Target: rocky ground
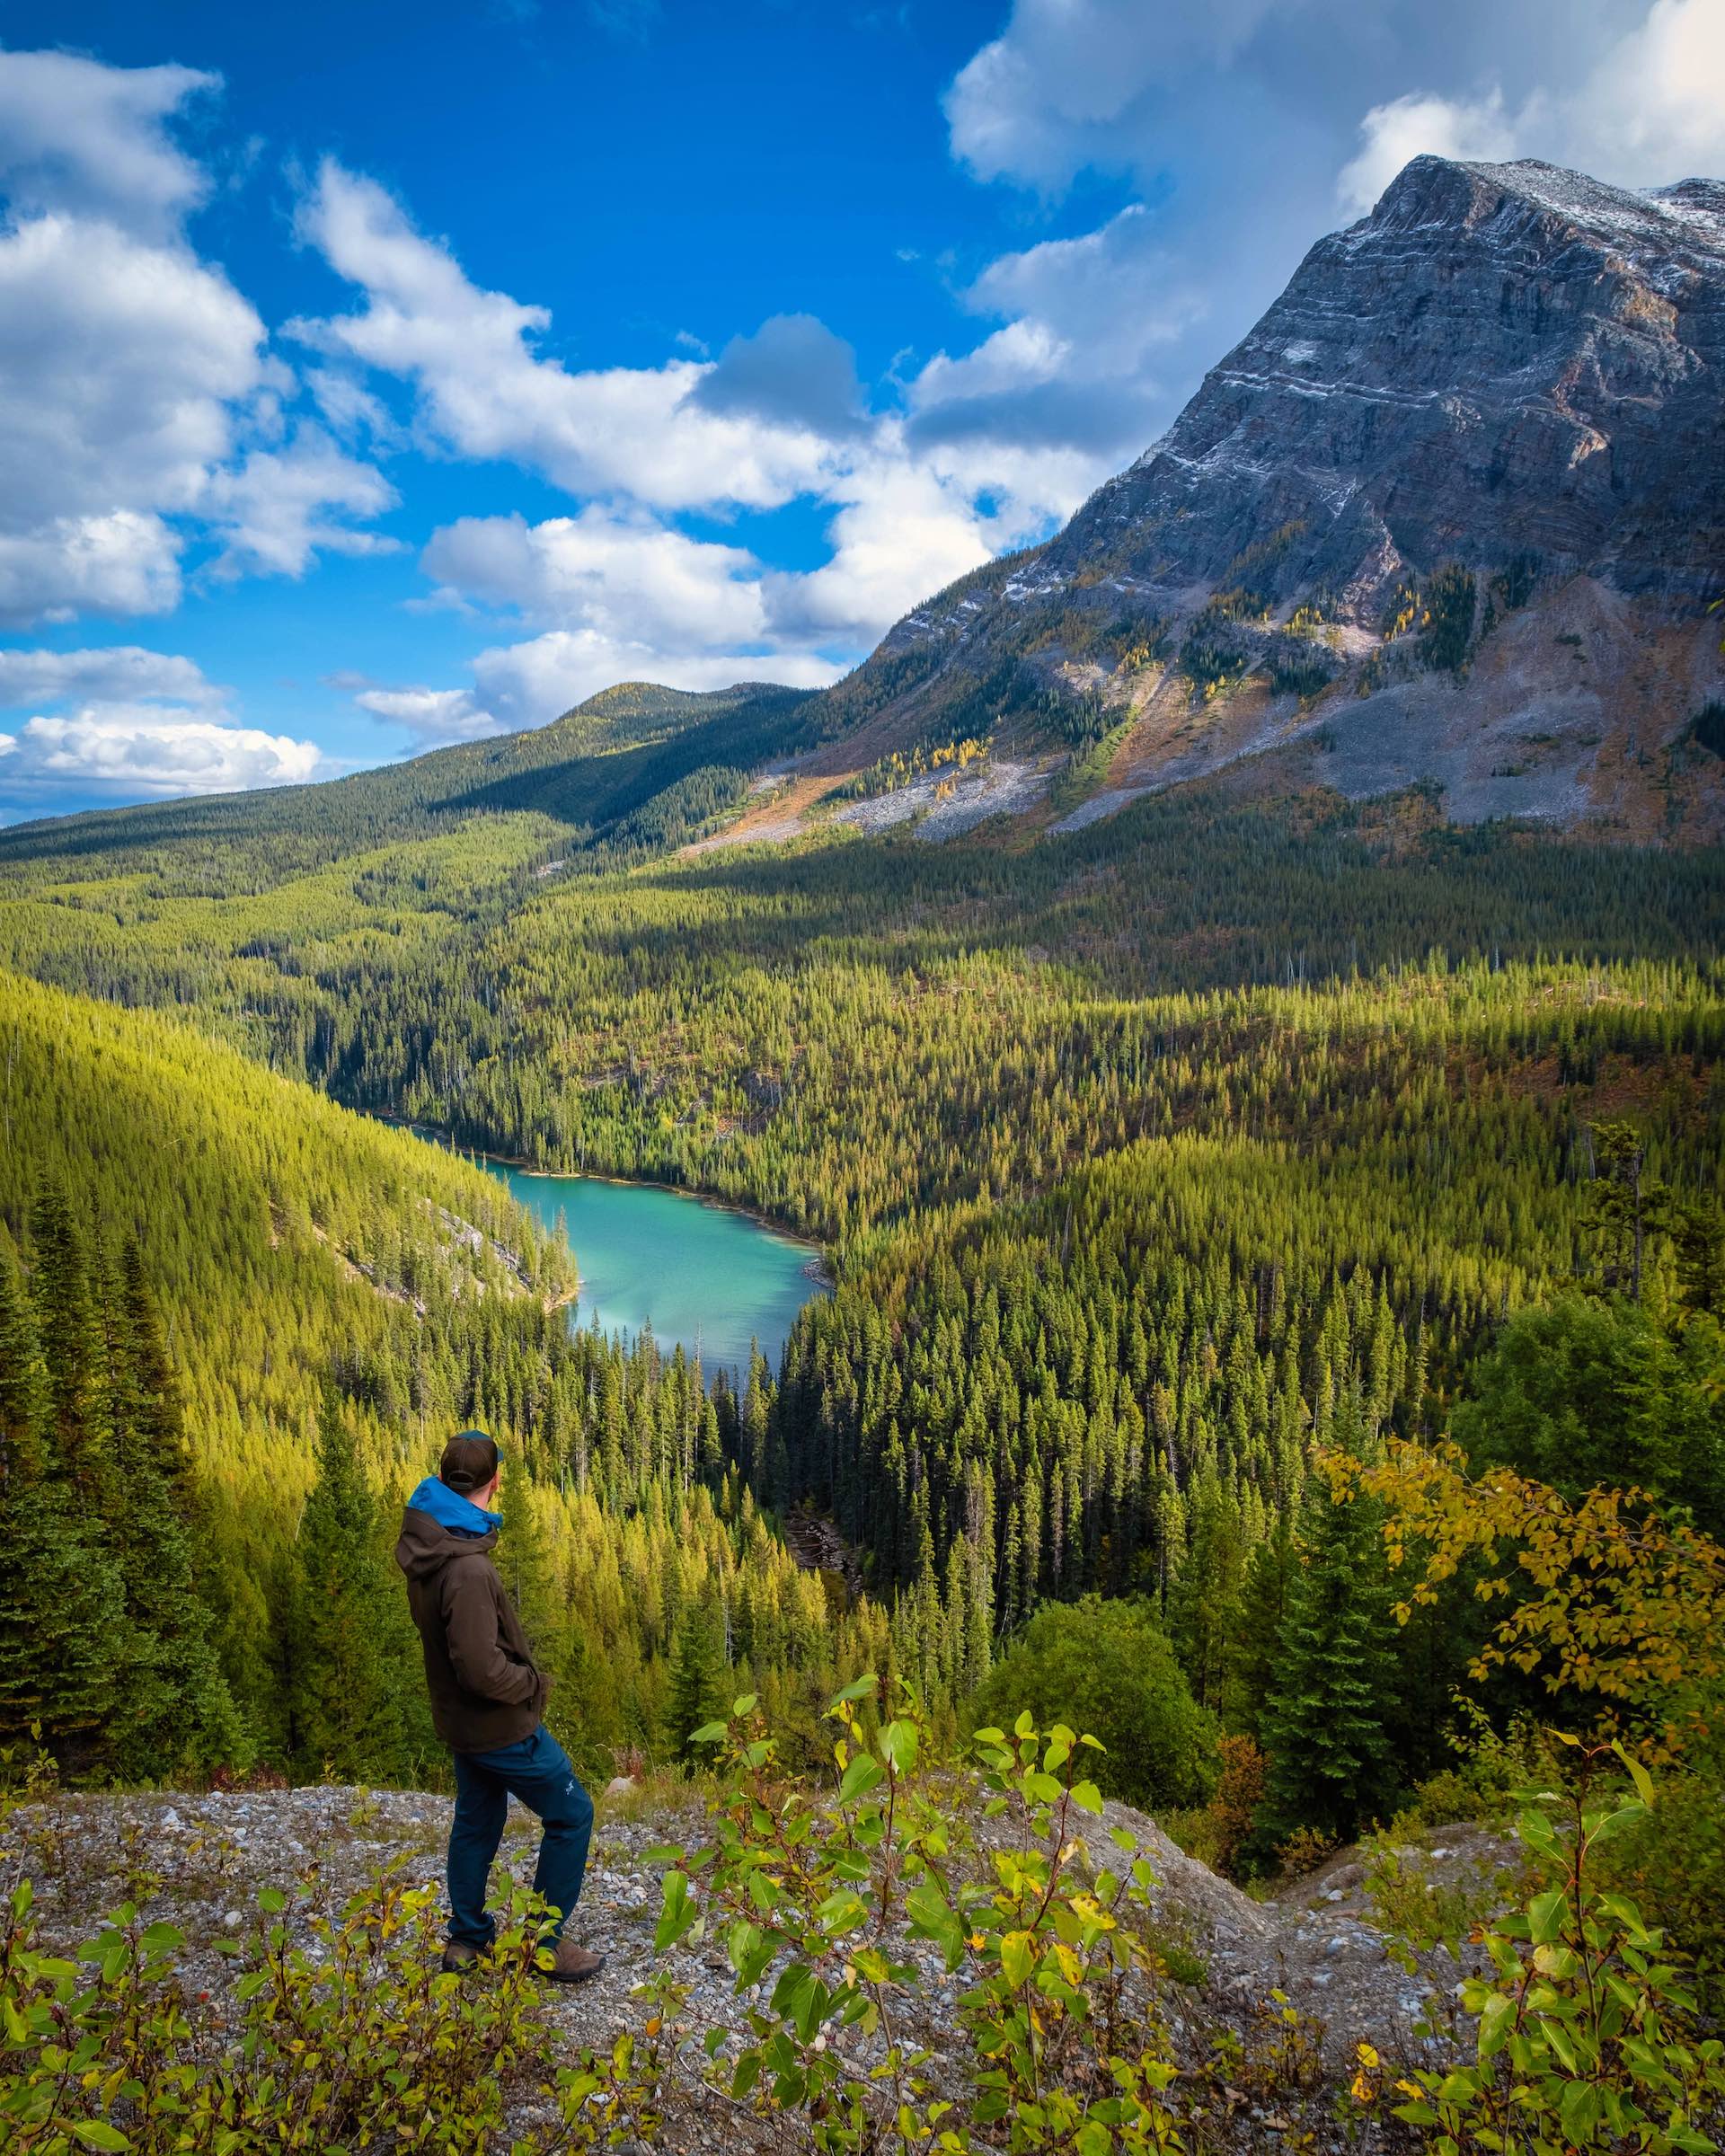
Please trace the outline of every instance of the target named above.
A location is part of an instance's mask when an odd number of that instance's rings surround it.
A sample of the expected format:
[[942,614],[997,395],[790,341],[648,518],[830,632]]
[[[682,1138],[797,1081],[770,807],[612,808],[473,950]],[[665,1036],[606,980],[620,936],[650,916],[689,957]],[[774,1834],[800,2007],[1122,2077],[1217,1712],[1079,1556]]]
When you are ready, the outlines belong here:
[[[1344,2146],[1337,2115],[1360,2039],[1397,2061],[1438,2055],[1413,2025],[1452,1994],[1461,1972],[1441,1948],[1411,1976],[1389,1958],[1357,1852],[1268,1899],[1255,1901],[1185,1855],[1146,1816],[1112,1804],[1087,1830],[1097,1863],[1118,1860],[1107,1831],[1128,1826],[1151,1856],[1159,1882],[1156,1918],[1172,1969],[1160,2001],[1182,2059],[1214,2058],[1216,2034],[1233,2031],[1260,2060],[1228,2075],[1212,2145],[1219,2149]],[[260,1889],[315,1877],[340,1899],[393,1861],[415,1886],[440,1880],[449,1799],[429,1794],[319,1787],[243,1793],[57,1797],[15,1813],[0,1851],[0,1889],[29,1870],[45,1936],[67,1948],[93,1932],[103,1914],[128,1898],[184,1931],[183,1983],[221,2004],[235,1976],[215,1943],[245,1931]],[[676,1789],[650,1793],[624,1787],[603,1800],[578,1936],[609,1957],[604,1975],[588,1986],[549,1993],[549,2009],[571,2053],[639,2024],[643,2010],[630,1993],[651,1970],[660,1877],[644,1852],[665,1841],[701,1835],[700,1807]],[[783,2146],[783,2135],[701,2084],[694,2044],[666,2125],[665,2146],[680,2150]],[[1473,1827],[1429,1833],[1413,1856],[1416,1893],[1479,1886],[1509,1860],[1509,1846]],[[709,1938],[668,1957],[673,1975],[689,1987],[686,2016],[695,2036],[739,2015],[722,1943]],[[958,1988],[931,1948],[905,1940],[901,1950],[924,1965],[926,1993],[911,2035],[951,2061],[941,2079],[962,2075],[952,2037]],[[513,1808],[503,1858],[524,1884],[531,1877],[535,1822]],[[518,2127],[533,2116],[526,2095]]]

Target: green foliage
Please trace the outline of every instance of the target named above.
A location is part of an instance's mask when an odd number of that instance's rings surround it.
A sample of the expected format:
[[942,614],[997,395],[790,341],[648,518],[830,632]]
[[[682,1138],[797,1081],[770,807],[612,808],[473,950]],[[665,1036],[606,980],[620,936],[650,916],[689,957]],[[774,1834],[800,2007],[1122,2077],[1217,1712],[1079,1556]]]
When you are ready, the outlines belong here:
[[420,1696],[416,1657],[405,1653],[398,1603],[381,1561],[385,1524],[342,1419],[333,1386],[326,1393],[319,1423],[316,1477],[302,1514],[295,1551],[293,1600],[287,1633],[284,1676],[288,1702],[291,1757],[302,1778],[402,1780],[412,1766],[403,1709]]
[[1363,1821],[1387,1815],[1399,1772],[1391,1723],[1395,1711],[1396,1639],[1381,1530],[1382,1512],[1366,1498],[1339,1498],[1315,1479],[1300,1521],[1301,1563],[1291,1585],[1279,1644],[1278,1666],[1262,1720],[1270,1763],[1265,1806],[1255,1830],[1255,1845],[1265,1855],[1276,1850],[1298,1828],[1313,1828],[1337,1840],[1350,1838]]
[[1600,1847],[1641,1825],[1654,1799],[1651,1781],[1620,1749],[1638,1785],[1635,1798],[1590,1791],[1587,1774],[1570,1793],[1541,1792],[1522,1816],[1518,1833],[1544,1880],[1518,1913],[1481,1935],[1488,1968],[1463,1984],[1463,2004],[1478,2019],[1474,2062],[1444,2072],[1419,2069],[1397,2085],[1408,2100],[1394,2107],[1395,2116],[1425,2132],[1438,2156],[1517,2147],[1544,2155],[1632,2148],[1664,2156],[1713,2148],[1707,2128],[1725,2107],[1725,2044],[1701,2032],[1677,1957],[1631,1900],[1601,1886],[1597,1873]]
[[1088,1597],[1072,1605],[1045,1605],[1003,1655],[970,1702],[969,1713],[978,1724],[1009,1719],[1013,1706],[1024,1708],[1041,1725],[1067,1713],[1099,1737],[1102,1749],[1090,1767],[1105,1793],[1151,1808],[1199,1805],[1210,1795],[1219,1770],[1215,1718],[1194,1701],[1166,1635],[1142,1604]]
[[[953,1803],[911,1699],[871,1735],[858,1709],[876,1689],[866,1678],[836,1699],[837,1790],[826,1800],[778,1777],[774,1744],[747,1698],[703,1734],[721,1747],[720,1783],[711,1805],[713,1841],[695,1851],[668,1848],[659,1947],[709,1927],[724,1937],[739,2004],[733,2058],[721,2064],[727,2031],[716,2028],[707,2044],[719,2088],[771,2118],[794,2120],[819,2151],[942,2149],[958,2156],[994,2144],[1022,2153],[1110,2149],[1129,2156],[1183,2148],[1165,2027],[1138,1984],[1162,1969],[1151,1913],[1152,1871],[1128,1832],[1114,1832],[1120,1866],[1088,1872],[1075,1830],[1103,1800],[1085,1770],[1101,1756],[1094,1742],[1058,1725],[1041,1734],[1023,1712],[1011,1732],[980,1729],[974,1741],[978,1780],[999,1833],[985,1869],[971,1816]],[[957,2018],[970,2054],[975,2094],[960,2107],[936,2093],[927,2055],[899,2033],[914,2017],[924,1979],[916,1961],[897,1958],[889,1934],[903,1922],[962,1978]],[[859,2069],[838,2042],[850,2031],[881,2041],[879,2063]],[[775,1980],[764,2004],[747,2003],[771,1971]]]
[[9,2156],[71,2156],[74,2151],[131,2152],[131,2156],[234,2156],[265,2149],[307,2156],[405,2145],[459,2156],[494,2143],[510,2089],[537,2081],[554,2122],[510,2144],[524,2156],[612,2147],[651,2134],[659,2124],[659,2092],[675,2041],[627,2034],[604,2054],[587,2050],[553,2071],[553,2036],[536,1964],[541,1907],[518,1893],[508,1904],[481,1983],[439,1974],[440,1897],[387,1871],[336,1913],[321,1907],[310,1893],[261,1892],[250,1939],[233,1944],[237,2012],[232,2024],[181,1986],[182,1934],[124,1904],[69,1958],[45,1949],[36,1936],[29,1881],[15,1889],[0,1935],[0,2119]]
[[1473,640],[1478,591],[1473,575],[1459,564],[1443,565],[1428,581],[1424,588],[1421,624],[1418,646],[1420,658],[1426,667],[1459,675],[1464,668]]
[[1450,1428],[1476,1468],[1498,1463],[1552,1485],[1572,1502],[1596,1485],[1641,1489],[1658,1502],[1692,1507],[1699,1525],[1717,1537],[1725,1526],[1725,1337],[1711,1319],[1672,1330],[1640,1304],[1570,1295],[1517,1314],[1472,1370],[1467,1397],[1458,1402]]
[[727,1672],[722,1648],[711,1611],[693,1605],[683,1613],[672,1642],[665,1719],[664,1742],[668,1756],[687,1764],[703,1756],[694,1740],[694,1733],[724,1710]]
[[0,1594],[0,1738],[41,1731],[56,1760],[72,1772],[142,1777],[243,1762],[252,1748],[210,1639],[210,1615],[197,1589],[180,1437],[178,1398],[135,1250],[117,1268],[100,1249],[94,1260],[65,1193],[49,1186],[31,1209],[31,1290],[23,1293],[14,1264],[0,1250],[0,1533],[9,1554]]

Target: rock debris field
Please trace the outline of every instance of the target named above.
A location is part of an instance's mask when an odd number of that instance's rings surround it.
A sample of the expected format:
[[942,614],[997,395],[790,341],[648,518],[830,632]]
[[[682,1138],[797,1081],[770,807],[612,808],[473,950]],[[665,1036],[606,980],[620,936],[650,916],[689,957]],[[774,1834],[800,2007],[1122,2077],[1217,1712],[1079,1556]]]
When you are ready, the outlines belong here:
[[[1285,2085],[1234,2088],[1207,2129],[1207,2146],[1242,2150],[1280,2146],[1371,2147],[1335,2120],[1362,2039],[1393,2063],[1438,2063],[1445,2047],[1415,2033],[1429,1993],[1452,1999],[1462,1972],[1441,1948],[1412,1976],[1390,1958],[1365,1891],[1365,1866],[1346,1853],[1271,1899],[1256,1901],[1182,1853],[1148,1817],[1112,1802],[1083,1829],[1095,1865],[1120,1861],[1108,1831],[1122,1825],[1137,1835],[1157,1876],[1156,1920],[1172,1962],[1190,1981],[1164,1980],[1160,2001],[1179,2059],[1197,2061],[1229,2029],[1251,2043],[1275,2029],[1277,1991],[1298,2014]],[[44,1940],[65,1948],[94,1933],[102,1917],[149,1879],[142,1913],[182,1930],[181,1981],[188,1994],[208,1993],[220,2012],[237,1973],[215,1943],[247,1932],[261,1887],[288,1888],[314,1874],[338,1903],[393,1862],[411,1886],[440,1886],[450,1800],[436,1794],[323,1787],[251,1793],[64,1796],[15,1812],[0,1851],[0,1889],[29,1872]],[[548,1986],[547,2009],[571,2054],[639,2024],[645,2010],[630,1993],[652,1971],[660,1874],[644,1852],[668,1841],[699,1842],[704,1826],[698,1802],[631,1792],[602,1803],[576,1936],[609,1957],[600,1978],[568,1991]],[[700,2082],[698,2038],[713,2026],[735,2027],[743,2011],[721,1938],[710,1935],[676,1948],[664,1959],[689,1993],[683,2016],[694,2035],[669,2102],[663,2146],[687,2151],[793,2146],[783,2123],[761,2120]],[[937,2054],[936,2082],[957,2094],[964,2074],[956,2012],[961,1978],[947,1975],[933,1948],[902,1933],[889,1949],[924,1969],[924,2000],[902,2032]],[[1514,1856],[1512,1845],[1473,1826],[1423,1834],[1423,1870],[1439,1886],[1497,1877]],[[537,1823],[513,1806],[501,1860],[524,1886],[531,1878]],[[524,2091],[510,2130],[522,2132],[538,2115],[532,2091]]]

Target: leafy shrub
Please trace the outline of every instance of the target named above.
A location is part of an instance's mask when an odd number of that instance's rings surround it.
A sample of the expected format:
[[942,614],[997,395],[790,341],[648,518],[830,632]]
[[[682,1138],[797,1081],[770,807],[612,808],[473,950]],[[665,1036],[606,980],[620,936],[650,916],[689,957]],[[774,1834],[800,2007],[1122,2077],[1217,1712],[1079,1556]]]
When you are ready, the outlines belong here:
[[[119,1908],[71,1960],[43,1950],[35,1931],[30,1881],[14,1888],[0,1933],[0,2139],[10,2156],[59,2156],[73,2150],[134,2152],[136,2156],[244,2156],[263,2148],[305,2156],[405,2145],[461,2156],[489,2144],[512,2086],[540,2084],[552,2097],[559,2125],[515,2147],[525,2156],[597,2147],[648,2134],[659,2125],[655,2093],[672,2049],[662,2010],[643,2038],[625,2032],[606,2054],[587,2053],[551,2076],[552,2029],[535,1964],[544,1904],[513,1895],[481,1982],[440,1973],[440,1895],[386,1872],[333,1914],[317,1909],[306,1889],[293,1903],[274,1888],[261,1892],[251,1940],[235,1944],[237,2012],[226,2026],[203,1993],[190,2002],[176,1973],[182,1935],[170,1924],[145,1924],[131,1904]],[[680,2003],[680,1994],[664,1987],[660,2010]]]
[[[972,1738],[974,1770],[1001,1837],[985,1851],[963,1807],[954,1805],[950,1766],[929,1757],[926,1732],[909,1696],[871,1740],[858,1710],[876,1689],[868,1677],[835,1701],[836,1796],[784,1783],[752,1696],[703,1734],[722,1748],[710,1846],[657,1851],[668,1865],[656,1942],[661,1950],[709,1924],[721,1934],[736,1978],[737,2027],[713,2030],[706,2044],[720,2089],[770,2117],[795,2119],[819,2152],[937,2149],[959,2156],[992,2149],[1145,2156],[1184,2147],[1170,2089],[1177,2076],[1154,1988],[1163,1966],[1154,1942],[1150,1867],[1126,1830],[1111,1834],[1122,1862],[1092,1872],[1075,1829],[1103,1800],[1084,1770],[1102,1757],[1093,1739],[1019,1715],[1012,1732],[985,1727]],[[916,1961],[895,1959],[894,1931],[903,1930],[936,1946],[948,1972],[962,1977],[956,2018],[972,2052],[969,2099],[960,2107],[934,2093],[927,2054],[905,2039],[924,1979]]]
[[1641,1489],[1656,1500],[1690,1505],[1701,1527],[1713,1533],[1725,1527],[1725,1415],[1721,1403],[1721,1345],[1717,1328],[1694,1324],[1675,1335],[1639,1304],[1570,1295],[1513,1317],[1471,1374],[1470,1396],[1455,1409],[1450,1431],[1475,1465],[1502,1465],[1548,1483],[1572,1503],[1595,1486]]
[[1588,1793],[1607,1753],[1603,1747],[1583,1752],[1581,1777],[1569,1793],[1538,1792],[1521,1816],[1519,1833],[1544,1879],[1519,1913],[1481,1936],[1488,1971],[1464,1983],[1463,2004],[1477,2020],[1474,2062],[1446,2071],[1419,2070],[1399,2082],[1395,2116],[1425,2132],[1438,2156],[1477,2151],[1580,2152],[1705,2152],[1716,2145],[1705,2129],[1725,2115],[1725,2045],[1699,2032],[1695,2003],[1662,1932],[1646,1923],[1633,1902],[1601,1885],[1596,1855],[1601,1845],[1643,1824],[1653,1803],[1653,1788],[1646,1771],[1619,1745],[1609,1749],[1635,1779],[1636,1797]]
[[1107,1794],[1150,1808],[1189,1806],[1207,1801],[1220,1770],[1216,1719],[1195,1702],[1166,1636],[1143,1604],[1091,1596],[1073,1604],[1047,1604],[1033,1616],[1022,1636],[996,1664],[971,1702],[975,1723],[1001,1722],[1022,1706],[1043,1723],[1067,1719],[1097,1735],[1104,1748],[1094,1766],[1095,1779]]
[[1606,1869],[1610,1884],[1631,1893],[1649,1918],[1681,1941],[1694,1960],[1695,1988],[1705,2010],[1717,2019],[1725,2018],[1725,1762],[1716,1756],[1697,1762],[1695,1771],[1672,1774],[1661,1786],[1659,1803],[1606,1851]]
[[1265,1790],[1268,1762],[1251,1736],[1224,1734],[1217,1741],[1222,1771],[1208,1806],[1169,1814],[1162,1823],[1185,1852],[1224,1876],[1238,1878],[1248,1869],[1242,1856]]

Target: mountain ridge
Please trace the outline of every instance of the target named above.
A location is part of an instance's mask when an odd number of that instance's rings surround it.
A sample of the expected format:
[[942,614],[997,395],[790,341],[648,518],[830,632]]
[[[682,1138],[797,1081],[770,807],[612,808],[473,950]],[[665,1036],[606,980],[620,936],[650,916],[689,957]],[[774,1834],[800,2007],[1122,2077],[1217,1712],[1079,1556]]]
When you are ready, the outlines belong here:
[[835,742],[814,767],[839,772],[850,734],[880,745],[992,731],[1007,753],[1041,750],[1046,782],[1066,741],[1093,782],[1057,830],[1157,788],[1252,764],[1250,782],[1368,797],[1425,782],[1440,788],[1454,821],[1514,817],[1641,838],[1704,840],[1721,834],[1721,764],[1696,724],[1725,690],[1706,603],[1724,588],[1725,183],[1700,178],[1636,194],[1535,160],[1499,166],[1421,156],[1404,168],[1366,218],[1315,242],[1265,315],[1212,369],[1170,428],[1044,543],[983,566],[906,614],[814,716]]

